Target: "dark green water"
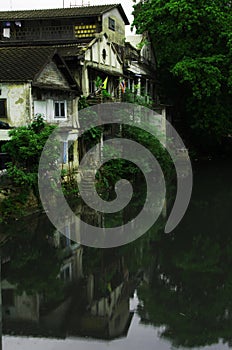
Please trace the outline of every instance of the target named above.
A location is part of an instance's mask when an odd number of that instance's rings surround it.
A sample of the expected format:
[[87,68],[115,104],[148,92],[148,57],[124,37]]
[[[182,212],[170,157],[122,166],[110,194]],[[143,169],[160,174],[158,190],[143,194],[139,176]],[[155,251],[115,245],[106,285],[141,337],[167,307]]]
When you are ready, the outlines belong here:
[[83,247],[70,241],[57,233],[44,215],[17,222],[1,229],[2,282],[3,349],[72,349],[88,350],[155,349],[159,350],[174,349],[227,349],[232,347],[232,233],[231,225],[232,215],[232,167],[228,160],[194,164],[194,182],[193,193],[190,205],[181,223],[171,234],[163,234],[161,218],[151,231],[135,242],[120,248],[106,250]]

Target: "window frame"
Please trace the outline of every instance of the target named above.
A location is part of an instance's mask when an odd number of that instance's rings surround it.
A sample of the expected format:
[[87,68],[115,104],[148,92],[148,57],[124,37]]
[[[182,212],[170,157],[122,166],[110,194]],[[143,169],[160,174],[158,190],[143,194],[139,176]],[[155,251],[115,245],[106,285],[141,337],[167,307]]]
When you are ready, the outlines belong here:
[[[57,120],[66,120],[67,118],[67,101],[65,100],[55,100],[54,103],[54,119]],[[64,104],[64,116],[61,115],[61,104]],[[59,115],[56,115],[56,104],[60,105],[59,106]]]
[[114,19],[110,17],[108,19],[108,28],[113,31],[115,31],[116,26],[114,25],[116,24],[115,19]]

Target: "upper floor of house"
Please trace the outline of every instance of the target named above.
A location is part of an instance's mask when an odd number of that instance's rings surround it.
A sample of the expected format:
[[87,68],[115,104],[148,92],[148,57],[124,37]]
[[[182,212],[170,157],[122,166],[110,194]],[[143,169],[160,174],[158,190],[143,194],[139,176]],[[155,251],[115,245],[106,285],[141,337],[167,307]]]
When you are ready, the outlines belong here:
[[95,37],[97,33],[106,33],[110,41],[120,45],[124,45],[125,39],[125,27],[129,22],[123,9],[120,3],[111,5],[106,5],[78,7],[36,10],[6,11],[0,11],[0,46],[20,44],[25,45],[26,43],[35,45],[36,43],[74,43],[84,41],[91,40]]
[[49,123],[56,124],[62,122],[74,127],[78,124],[77,102],[81,92],[79,87],[65,63],[65,62],[53,47],[48,46],[40,47],[38,46],[32,47],[6,47],[0,48],[0,121],[4,122],[15,127],[26,125],[33,121],[34,117],[41,114]]
[[155,53],[152,43],[152,41],[147,32],[143,33],[145,34],[141,34],[131,35],[126,37],[125,47],[124,64],[130,70],[133,66],[135,74],[137,66],[137,74],[140,70],[145,72],[142,74],[151,74],[155,72],[157,68],[157,65]]

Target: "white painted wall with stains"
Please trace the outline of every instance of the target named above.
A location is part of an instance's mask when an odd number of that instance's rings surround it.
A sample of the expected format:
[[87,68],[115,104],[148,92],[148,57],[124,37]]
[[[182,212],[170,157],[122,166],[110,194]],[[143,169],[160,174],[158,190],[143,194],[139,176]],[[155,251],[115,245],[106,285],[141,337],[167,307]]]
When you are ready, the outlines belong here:
[[0,99],[6,99],[6,117],[0,117],[0,120],[7,123],[11,126],[17,126],[15,127],[22,126],[28,124],[32,120],[31,111],[32,106],[31,95],[31,83],[2,83],[0,86],[1,94]]

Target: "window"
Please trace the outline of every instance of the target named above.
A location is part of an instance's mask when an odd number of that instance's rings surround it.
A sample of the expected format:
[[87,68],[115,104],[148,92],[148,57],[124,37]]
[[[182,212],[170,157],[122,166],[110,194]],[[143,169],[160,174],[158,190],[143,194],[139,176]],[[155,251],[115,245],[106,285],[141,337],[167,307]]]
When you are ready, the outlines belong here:
[[6,101],[8,100],[4,99],[0,99],[0,118],[7,118],[7,114]]
[[107,57],[106,51],[104,48],[102,51],[102,57],[105,62],[106,59],[106,55]]
[[3,28],[3,36],[4,38],[8,38],[9,40],[10,36],[10,28]]
[[114,31],[115,31],[115,20],[109,17],[109,29],[110,29]]
[[65,119],[67,117],[66,108],[66,101],[55,101],[54,106],[54,118],[63,119]]

